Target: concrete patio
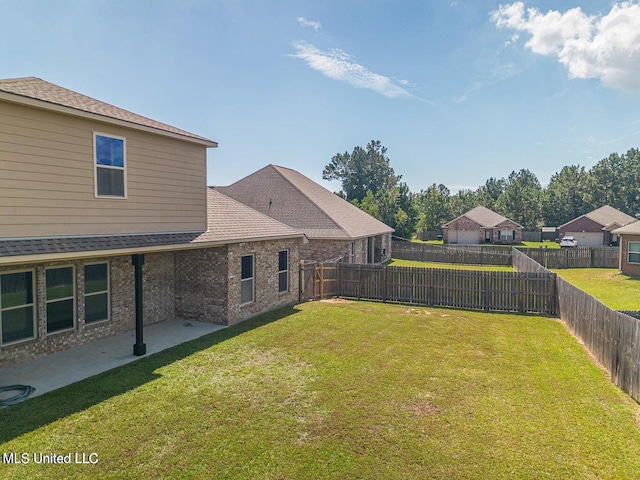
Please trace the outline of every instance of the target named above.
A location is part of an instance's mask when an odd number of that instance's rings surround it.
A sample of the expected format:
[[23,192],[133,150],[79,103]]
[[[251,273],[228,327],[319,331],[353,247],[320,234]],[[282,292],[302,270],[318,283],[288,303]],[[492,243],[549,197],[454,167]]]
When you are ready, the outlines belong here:
[[[175,320],[144,326],[144,341],[147,351],[146,355],[138,357],[133,355],[133,346],[135,342],[135,330],[129,331],[110,337],[97,340],[83,345],[0,369],[0,387],[15,385],[27,385],[35,388],[35,392],[30,396],[37,396],[117,367],[224,328],[224,326],[185,320]],[[2,398],[12,396],[16,392],[7,392]]]

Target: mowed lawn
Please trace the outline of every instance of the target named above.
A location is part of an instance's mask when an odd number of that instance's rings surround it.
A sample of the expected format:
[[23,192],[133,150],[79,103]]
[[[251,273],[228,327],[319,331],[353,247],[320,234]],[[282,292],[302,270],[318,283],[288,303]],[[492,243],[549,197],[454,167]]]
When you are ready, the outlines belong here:
[[587,293],[593,296],[606,305],[615,310],[640,310],[640,277],[635,277],[626,275],[619,273],[618,269],[598,268],[576,268],[572,269],[562,269],[552,270],[564,279]]
[[392,259],[385,265],[394,266],[427,268],[455,269],[466,270],[498,271],[516,272],[513,268],[509,266],[483,265],[459,264],[435,262],[427,262],[399,259]]
[[570,479],[638,478],[640,470],[640,406],[616,388],[557,320],[542,317],[483,313],[359,302],[309,302],[229,328],[54,392],[0,410],[2,452],[98,453],[96,465],[0,465],[0,478],[231,479]]

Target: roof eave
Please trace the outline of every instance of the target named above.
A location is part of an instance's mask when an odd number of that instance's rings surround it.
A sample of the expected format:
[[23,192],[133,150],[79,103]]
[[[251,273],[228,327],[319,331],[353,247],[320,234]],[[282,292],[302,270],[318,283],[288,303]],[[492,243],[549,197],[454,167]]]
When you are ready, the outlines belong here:
[[24,264],[29,264],[53,261],[62,261],[76,259],[83,259],[99,257],[111,257],[135,254],[157,253],[221,247],[227,245],[274,240],[298,239],[302,242],[305,239],[302,233],[261,237],[250,237],[239,239],[231,239],[227,240],[194,242],[182,244],[176,244],[148,247],[138,247],[114,249],[90,250],[71,252],[40,254],[14,255],[12,256],[0,256],[0,266],[6,266]]
[[214,148],[218,147],[218,143],[203,137],[193,137],[163,130],[143,125],[89,112],[49,102],[7,92],[0,90],[0,99],[11,102],[52,111],[78,117],[90,119],[128,128],[133,128],[138,130],[205,146],[208,148]]

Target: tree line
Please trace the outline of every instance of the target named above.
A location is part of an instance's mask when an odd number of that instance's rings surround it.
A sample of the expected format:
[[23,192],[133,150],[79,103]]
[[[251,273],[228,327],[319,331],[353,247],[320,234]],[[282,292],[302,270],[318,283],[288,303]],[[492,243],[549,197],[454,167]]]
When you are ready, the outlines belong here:
[[490,178],[477,189],[462,189],[454,194],[444,185],[435,183],[417,192],[411,192],[401,175],[396,174],[387,155],[387,149],[377,140],[373,140],[364,147],[356,146],[352,152],[337,153],[323,171],[323,180],[340,180],[342,188],[338,195],[395,229],[398,237],[411,238],[418,232],[440,230],[442,225],[478,205],[482,205],[515,221],[530,231],[537,231],[543,226],[558,226],[604,205],[608,205],[640,219],[640,150],[632,148],[623,154],[612,153],[588,170],[579,165],[565,166],[551,177],[549,184],[543,187],[534,173],[527,169],[511,172],[507,178]]

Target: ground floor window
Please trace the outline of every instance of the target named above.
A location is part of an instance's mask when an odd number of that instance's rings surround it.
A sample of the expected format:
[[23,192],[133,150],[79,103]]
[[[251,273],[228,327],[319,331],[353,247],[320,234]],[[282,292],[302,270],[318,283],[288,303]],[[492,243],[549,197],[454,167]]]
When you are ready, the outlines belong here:
[[107,320],[111,317],[109,316],[110,306],[109,271],[107,263],[99,263],[95,264],[89,264],[84,266],[84,293],[85,323],[90,323]]
[[279,289],[279,293],[289,292],[289,250],[284,250],[279,252],[278,269]]
[[249,303],[254,301],[254,254],[242,256],[241,261],[241,304]]
[[45,273],[46,289],[46,306],[47,332],[50,333],[73,328],[75,321],[75,293],[74,268],[70,266],[47,269]]
[[27,271],[13,272],[0,274],[0,313],[1,333],[0,344],[6,344],[35,338],[35,314],[34,291],[34,271]]
[[628,245],[628,263],[640,264],[640,242],[629,242]]
[[504,241],[514,240],[515,238],[516,232],[512,230],[500,230],[498,233],[498,239]]

